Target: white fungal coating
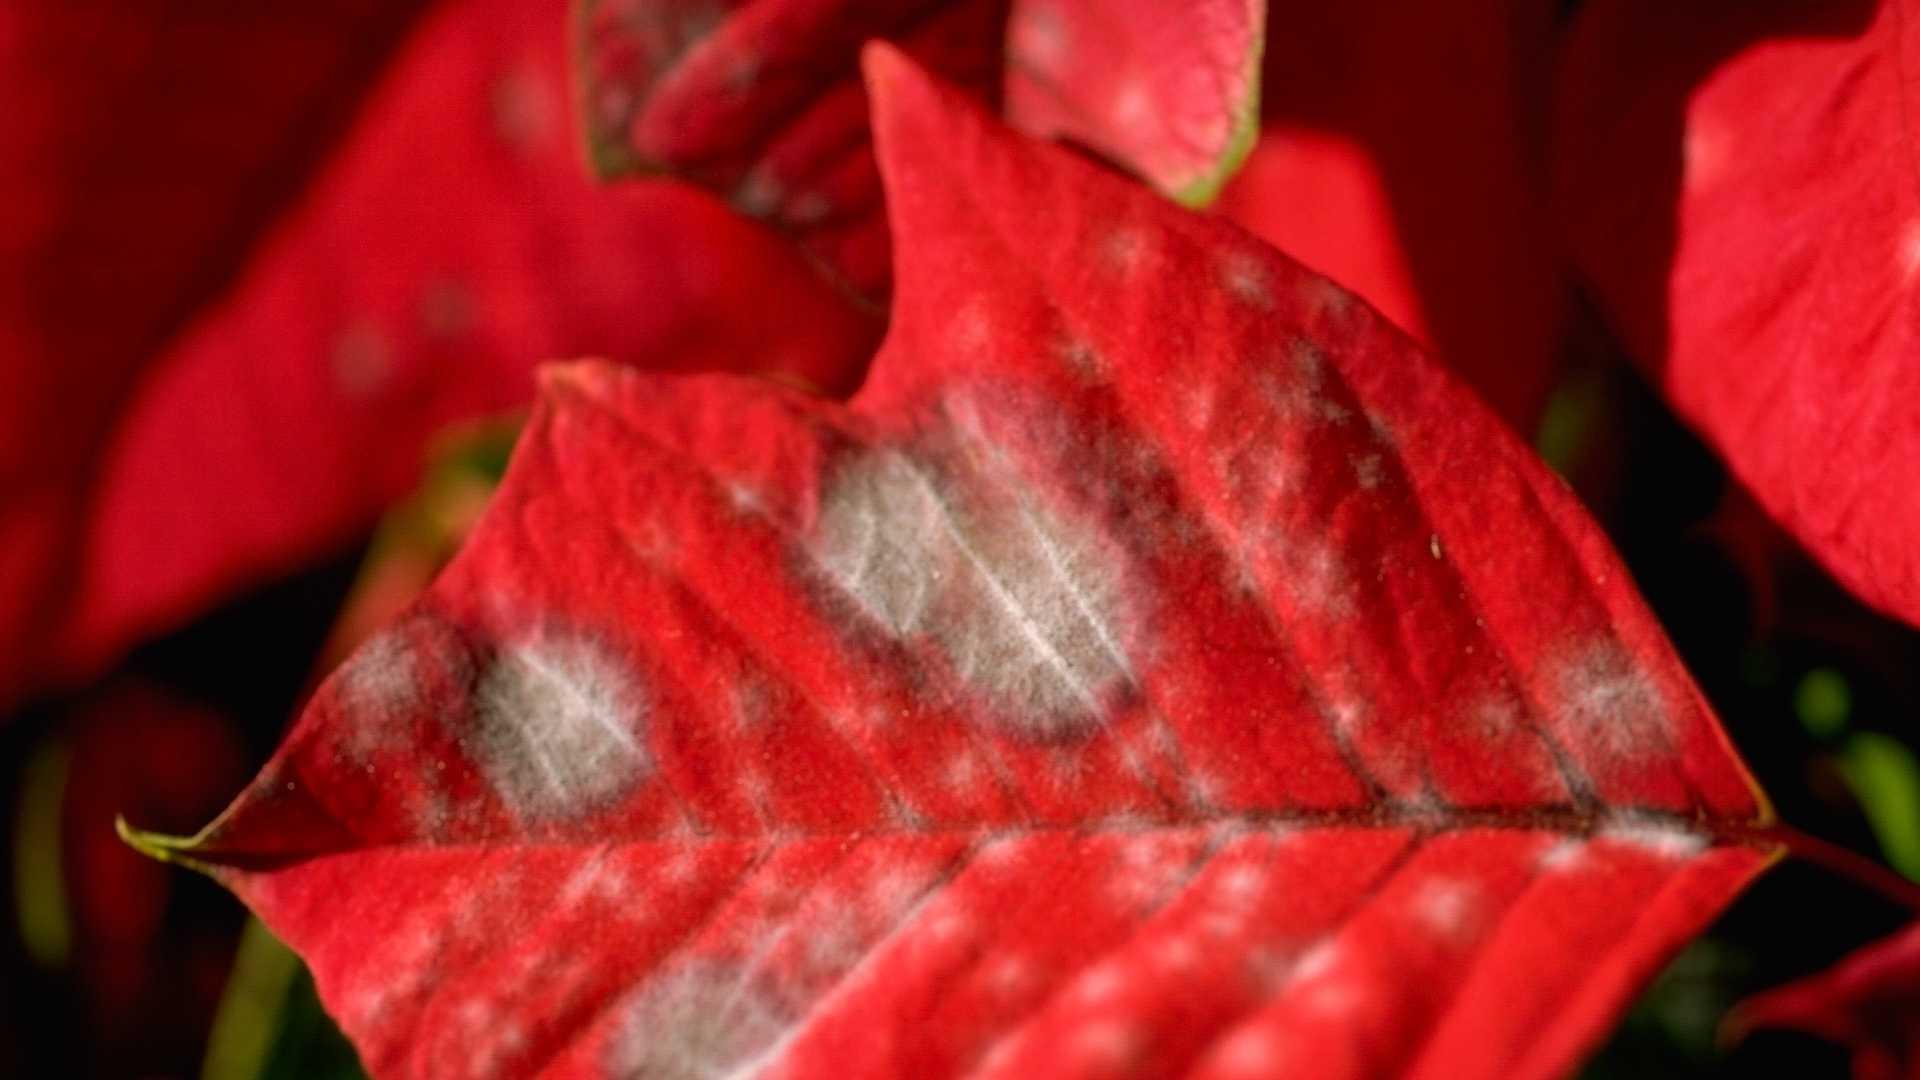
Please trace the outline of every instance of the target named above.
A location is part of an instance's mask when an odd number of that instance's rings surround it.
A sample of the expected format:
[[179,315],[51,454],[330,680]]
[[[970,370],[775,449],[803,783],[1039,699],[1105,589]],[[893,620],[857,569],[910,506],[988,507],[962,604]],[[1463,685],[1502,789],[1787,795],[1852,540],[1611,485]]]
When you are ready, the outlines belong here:
[[373,637],[353,653],[334,676],[334,695],[351,722],[343,736],[346,749],[361,760],[376,752],[404,747],[404,729],[398,726],[408,714],[422,705],[421,674],[415,651],[398,631],[390,630]]
[[1563,721],[1573,739],[1617,761],[1655,752],[1666,743],[1671,726],[1666,704],[1654,681],[1616,639],[1601,637],[1562,654],[1551,661],[1550,674]]
[[973,466],[952,477],[900,450],[875,450],[841,466],[824,495],[813,558],[828,579],[888,636],[904,642],[930,642],[966,687],[988,699],[1001,726],[1013,734],[1043,742],[1085,735],[1105,720],[1115,693],[1132,683],[1119,617],[1121,569],[1088,530],[1074,528],[1036,504],[1006,478]]
[[604,806],[650,775],[653,763],[641,736],[647,706],[632,678],[601,649],[587,639],[547,636],[505,647],[482,673],[475,688],[473,718],[462,742],[502,800],[522,820],[547,820],[571,817]]
[[1635,819],[1624,817],[1606,825],[1596,834],[1596,838],[1633,847],[1658,857],[1677,861],[1687,859],[1704,851],[1709,845],[1709,836],[1678,823]]
[[645,981],[622,1007],[616,1031],[608,1044],[604,1062],[608,1076],[620,1080],[704,1080],[732,1075],[751,1066],[755,1058],[774,1046],[794,1022],[796,1010],[764,975],[756,975],[751,969],[700,959]]
[[1467,881],[1449,877],[1435,876],[1423,882],[1413,896],[1413,913],[1420,924],[1444,939],[1458,941],[1470,936],[1478,919],[1480,902],[1477,886]]

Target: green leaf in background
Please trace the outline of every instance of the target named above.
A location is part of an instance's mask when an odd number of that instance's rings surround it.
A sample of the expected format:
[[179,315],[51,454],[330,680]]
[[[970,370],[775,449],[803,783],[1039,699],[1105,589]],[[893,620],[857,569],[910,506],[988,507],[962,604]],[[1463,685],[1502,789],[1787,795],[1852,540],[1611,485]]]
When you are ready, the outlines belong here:
[[1826,740],[1837,738],[1847,727],[1852,707],[1851,687],[1845,676],[1832,668],[1821,667],[1810,670],[1802,677],[1795,691],[1795,710],[1804,728],[1817,739]]
[[1861,807],[1889,865],[1909,879],[1920,881],[1920,760],[1901,742],[1883,734],[1862,732],[1847,738],[1836,763]]
[[310,974],[294,954],[256,919],[247,921],[211,1034],[202,1072],[203,1080],[363,1080],[365,1073],[353,1049],[321,1006]]
[[68,768],[69,749],[65,739],[50,739],[39,745],[23,768],[15,817],[14,858],[14,892],[20,939],[29,957],[44,969],[55,970],[65,967],[71,952],[72,932],[61,859],[61,815]]

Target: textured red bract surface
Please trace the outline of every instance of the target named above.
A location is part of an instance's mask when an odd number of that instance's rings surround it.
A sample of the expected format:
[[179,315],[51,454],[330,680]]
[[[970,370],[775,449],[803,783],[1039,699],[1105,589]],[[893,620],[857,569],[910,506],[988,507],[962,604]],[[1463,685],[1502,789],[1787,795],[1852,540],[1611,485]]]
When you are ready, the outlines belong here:
[[1223,192],[1218,209],[1283,250],[1360,294],[1434,351],[1522,434],[1530,436],[1558,369],[1567,287],[1553,243],[1537,160],[1541,104],[1548,98],[1554,5],[1543,0],[1478,0],[1446,4],[1398,0],[1328,3],[1270,3],[1261,137],[1245,165]]
[[1676,945],[1698,930],[1771,856],[1749,838],[1768,812],[1604,541],[1563,486],[1417,347],[1358,300],[1220,220],[1192,215],[1067,153],[1014,137],[883,47],[868,58],[899,264],[896,315],[868,382],[849,407],[739,377],[659,377],[595,363],[553,369],[501,490],[466,547],[419,605],[335,672],[254,786],[197,839],[139,841],[210,869],[310,961],[324,998],[378,1075],[616,1076],[747,1071],[796,1076],[1104,1074],[1550,1076],[1570,1067]]
[[481,0],[440,8],[417,27],[308,191],[258,243],[241,276],[171,339],[60,364],[33,350],[6,359],[34,380],[58,379],[60,391],[9,398],[44,413],[23,431],[72,422],[76,436],[17,447],[23,465],[63,478],[67,510],[29,501],[6,521],[7,580],[54,583],[63,608],[12,615],[3,624],[36,647],[0,651],[0,701],[31,685],[95,672],[136,639],[177,625],[235,589],[290,571],[345,544],[417,481],[427,440],[451,420],[522,406],[532,397],[531,367],[541,359],[586,354],[685,369],[740,367],[842,391],[855,383],[880,325],[828,288],[784,240],[693,189],[660,182],[604,191],[585,177],[567,121],[565,22],[540,0]]
[[1259,83],[1265,0],[1203,0],[1199,2],[1099,4],[1078,0],[1020,0],[1014,8],[1007,38],[1006,110],[1010,124],[1023,131],[1077,142],[1124,166],[1190,206],[1210,202],[1254,141],[1260,112]]
[[1613,325],[1675,407],[1715,445],[1740,480],[1838,578],[1871,605],[1920,623],[1920,502],[1912,494],[1920,468],[1920,370],[1912,283],[1920,262],[1920,213],[1907,86],[1920,28],[1899,2],[1753,5],[1735,2],[1677,5],[1631,0],[1585,4],[1562,71],[1554,165],[1556,196],[1575,250]]
[[1739,1030],[1779,1026],[1800,1029],[1853,1046],[1855,1080],[1912,1080],[1920,1075],[1920,924],[1857,952],[1828,971],[1750,999],[1739,1007],[1732,1020]]

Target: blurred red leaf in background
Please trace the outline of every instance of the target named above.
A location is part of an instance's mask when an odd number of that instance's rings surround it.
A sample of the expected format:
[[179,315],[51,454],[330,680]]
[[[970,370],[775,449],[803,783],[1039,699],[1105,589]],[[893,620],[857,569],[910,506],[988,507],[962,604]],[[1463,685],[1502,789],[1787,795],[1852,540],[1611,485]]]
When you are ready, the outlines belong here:
[[[244,144],[249,128],[134,87],[71,118],[11,114],[0,132],[35,149],[5,180],[28,196],[7,205],[50,253],[3,261],[31,271],[0,289],[0,303],[32,313],[19,324],[42,335],[0,354],[0,375],[16,385],[2,396],[22,421],[6,428],[5,604],[0,614],[0,700],[98,671],[134,641],[177,625],[220,598],[340,548],[418,480],[425,441],[447,422],[525,404],[535,362],[583,353],[690,368],[728,364],[842,391],[855,383],[879,324],[834,293],[779,239],[694,190],[661,183],[600,190],[583,175],[568,117],[564,21],[538,0],[479,0],[441,7],[420,22],[374,86],[357,119],[271,225],[240,236],[223,289],[195,280],[164,301],[146,296],[169,286],[189,248],[229,234],[206,219],[243,165],[164,144],[178,181],[128,185],[139,197],[116,232],[61,233],[59,229],[103,230],[116,204],[44,163],[71,153],[105,176],[137,175],[147,162],[113,134],[143,128],[138,108],[153,108],[157,127],[205,124]],[[248,97],[230,68],[188,51],[168,52],[164,36],[155,47],[165,80],[205,81],[210,104]],[[188,39],[197,47],[252,56],[231,38],[253,24],[222,9]],[[269,129],[304,99],[298,79],[261,78],[289,101],[258,123]],[[121,317],[122,299],[164,311],[145,321]],[[304,25],[275,17],[272,33],[303,41]],[[85,8],[107,30],[122,32],[114,16]],[[49,267],[85,265],[68,280]],[[63,85],[36,63],[22,70]],[[159,34],[136,21],[126,35]]]
[[1920,1075],[1920,924],[1861,950],[1827,971],[1744,1001],[1730,1020],[1736,1034],[1767,1027],[1798,1028],[1852,1047],[1855,1080],[1913,1080]]
[[1647,0],[1592,0],[1578,15],[1559,80],[1554,166],[1555,200],[1578,260],[1615,332],[1674,407],[1713,444],[1742,483],[1845,585],[1883,611],[1920,624],[1920,422],[1914,276],[1920,269],[1920,199],[1907,79],[1920,33],[1899,2],[1666,4]]

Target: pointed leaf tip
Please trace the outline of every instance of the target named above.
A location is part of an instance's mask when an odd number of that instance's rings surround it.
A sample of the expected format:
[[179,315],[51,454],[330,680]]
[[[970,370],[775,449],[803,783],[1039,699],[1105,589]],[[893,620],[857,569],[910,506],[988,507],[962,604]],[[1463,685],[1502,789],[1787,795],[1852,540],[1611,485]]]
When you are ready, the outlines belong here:
[[132,826],[123,814],[115,814],[115,830],[120,839],[139,853],[160,862],[175,862],[190,866],[195,866],[192,860],[183,858],[181,853],[192,850],[196,843],[196,838],[176,836],[143,830]]
[[899,140],[918,125],[924,133],[943,129],[965,109],[958,98],[905,53],[887,41],[873,40],[862,51],[862,69],[871,102],[871,121],[882,174],[891,182],[900,159]]

